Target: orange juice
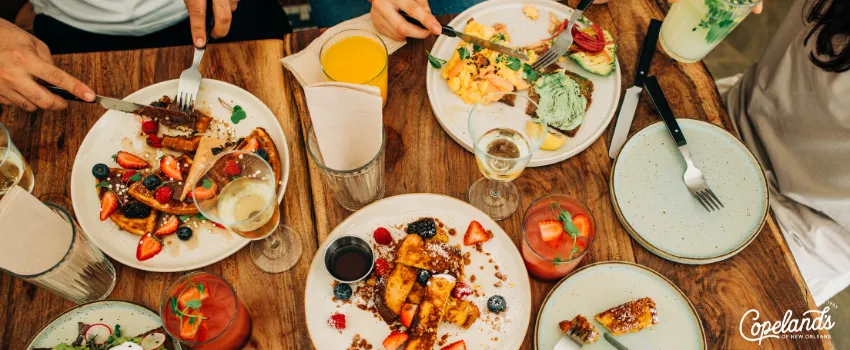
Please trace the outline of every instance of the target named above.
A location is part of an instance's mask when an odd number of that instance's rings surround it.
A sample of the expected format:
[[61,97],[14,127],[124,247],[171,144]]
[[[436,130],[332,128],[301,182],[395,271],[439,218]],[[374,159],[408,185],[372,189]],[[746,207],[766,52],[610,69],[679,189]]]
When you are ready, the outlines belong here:
[[322,47],[321,58],[322,68],[327,78],[331,81],[335,81],[375,86],[380,89],[382,100],[386,105],[387,95],[388,71],[387,67],[388,57],[387,50],[381,39],[374,34],[369,32],[356,30],[346,30],[335,35]]

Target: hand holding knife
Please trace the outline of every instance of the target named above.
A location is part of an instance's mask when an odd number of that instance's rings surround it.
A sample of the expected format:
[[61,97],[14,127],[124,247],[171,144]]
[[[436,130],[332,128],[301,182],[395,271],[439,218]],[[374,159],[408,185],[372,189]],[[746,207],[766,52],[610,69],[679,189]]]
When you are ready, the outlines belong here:
[[[474,44],[485,48],[491,50],[513,57],[526,61],[530,58],[524,53],[518,50],[491,42],[471,35],[466,34],[451,27],[446,25],[442,25],[442,31],[441,35],[452,37],[457,37],[466,42]],[[409,23],[425,28],[419,21],[402,11],[398,13]]]

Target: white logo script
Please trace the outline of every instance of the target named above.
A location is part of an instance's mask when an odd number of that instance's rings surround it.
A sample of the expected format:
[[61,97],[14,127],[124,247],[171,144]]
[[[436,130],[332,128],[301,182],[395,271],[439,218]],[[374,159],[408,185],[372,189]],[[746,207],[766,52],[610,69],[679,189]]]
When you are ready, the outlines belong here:
[[[806,330],[810,331],[829,330],[835,326],[828,314],[830,307],[828,306],[821,310],[811,310],[804,312],[801,319],[792,319],[793,314],[791,310],[787,310],[782,320],[773,322],[768,321],[758,322],[760,315],[758,310],[752,309],[746,312],[742,318],[739,327],[740,334],[747,340],[753,342],[758,341],[760,346],[763,339],[772,338],[788,337],[780,335],[791,333],[797,333]],[[753,323],[749,330],[751,337],[746,336],[744,328],[744,321],[752,314],[751,319]]]

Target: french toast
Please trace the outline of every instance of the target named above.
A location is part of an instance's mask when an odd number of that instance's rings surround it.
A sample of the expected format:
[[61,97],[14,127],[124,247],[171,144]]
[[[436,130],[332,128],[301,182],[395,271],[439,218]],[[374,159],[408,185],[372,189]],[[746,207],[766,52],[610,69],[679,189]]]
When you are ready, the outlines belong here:
[[[149,215],[144,218],[129,218],[122,214],[121,210],[117,210],[108,217],[121,229],[135,235],[143,235],[150,232],[154,232],[156,224],[157,214],[157,210],[151,210]],[[121,184],[121,179],[123,175],[128,170],[117,168],[110,168],[109,184]],[[122,193],[116,193],[122,206],[128,199],[127,193],[118,191]],[[105,192],[109,190],[105,187],[96,187],[98,198],[102,198]],[[95,179],[96,184],[102,181]]]
[[579,342],[585,344],[591,344],[598,340],[599,334],[593,326],[583,315],[580,314],[575,316],[573,320],[568,321],[566,320],[559,322],[559,326],[562,332]]
[[409,293],[416,283],[416,276],[418,269],[400,264],[395,264],[394,268],[387,276],[379,278],[375,286],[374,303],[379,314],[383,318],[386,323],[391,324],[396,320],[401,311],[402,306],[405,302]]
[[447,274],[439,274],[431,277],[425,289],[425,294],[424,299],[417,309],[417,313],[412,322],[410,329],[410,336],[405,346],[405,350],[431,350],[437,339],[437,328],[442,321],[445,310],[449,302],[450,295],[457,281],[455,277]]
[[443,322],[453,323],[467,330],[480,316],[480,310],[475,304],[469,301],[456,299],[452,297],[450,297],[445,312]]
[[612,335],[616,336],[639,331],[658,323],[656,306],[655,302],[649,297],[645,297],[637,300],[630,301],[602,312],[596,315],[595,319],[608,329]]
[[280,183],[281,179],[281,165],[279,155],[275,143],[264,128],[258,127],[235,147],[238,149],[243,149],[254,140],[258,140],[259,149],[264,149],[268,155],[268,162],[272,168],[275,174],[275,183]]
[[174,136],[166,135],[162,137],[161,145],[166,148],[180,152],[187,153],[196,151],[203,136],[198,135],[192,136]]
[[[127,192],[131,197],[154,209],[168,214],[179,215],[194,215],[200,213],[194,202],[180,201],[179,198],[182,187],[173,182],[162,186],[173,186],[172,197],[170,201],[166,203],[161,203],[155,199],[155,192],[148,189],[140,181],[130,185]],[[155,176],[161,176],[153,174]]]
[[463,263],[461,254],[459,250],[446,244],[438,242],[427,242],[419,236],[414,234],[408,234],[400,244],[397,249],[396,264],[400,264],[427,270],[439,274],[448,274],[457,278],[463,277]]

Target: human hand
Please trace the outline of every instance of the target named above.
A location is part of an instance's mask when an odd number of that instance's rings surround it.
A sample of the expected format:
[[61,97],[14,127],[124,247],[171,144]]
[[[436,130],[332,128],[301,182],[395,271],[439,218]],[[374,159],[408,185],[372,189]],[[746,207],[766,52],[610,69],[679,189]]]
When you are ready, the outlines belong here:
[[[757,6],[753,8],[752,12],[755,14],[759,14],[761,13],[763,9],[764,1],[761,1]],[[668,0],[672,3],[675,3],[679,1],[680,0]]]
[[[406,37],[420,38],[424,38],[433,33],[439,35],[442,30],[441,25],[432,14],[429,6],[427,0],[370,0],[372,3],[370,14],[373,22],[377,30],[383,34],[395,40],[402,40]],[[423,24],[428,30],[418,26],[407,22],[399,13],[400,9]]]
[[[205,46],[207,41],[206,22],[207,6],[207,0],[183,0],[188,10],[192,36],[194,45],[199,48]],[[210,35],[214,38],[221,38],[228,34],[232,19],[232,12],[236,10],[239,0],[212,0],[212,7],[214,22]]]
[[67,102],[36,82],[37,78],[57,86],[87,101],[92,101],[96,98],[92,89],[77,79],[53,65],[52,57],[46,44],[9,22],[0,19],[0,37],[4,38],[0,43],[0,104],[17,106],[31,112],[39,108],[51,110],[60,110],[67,107]]

